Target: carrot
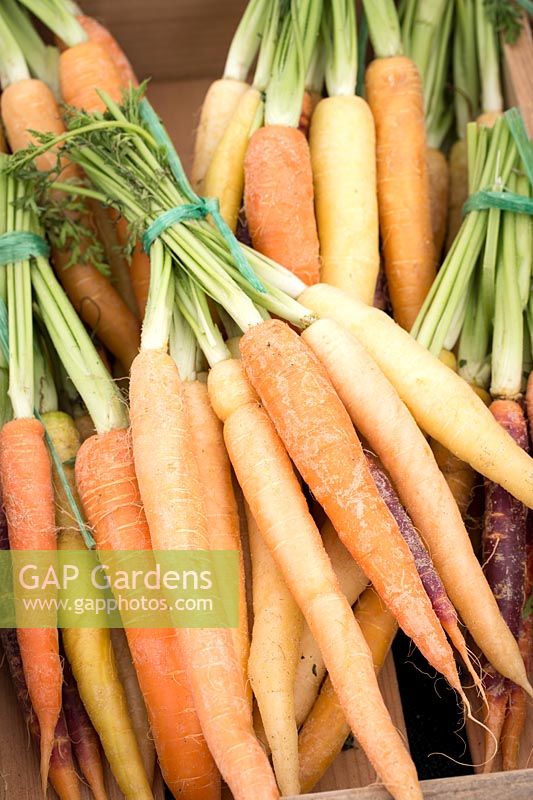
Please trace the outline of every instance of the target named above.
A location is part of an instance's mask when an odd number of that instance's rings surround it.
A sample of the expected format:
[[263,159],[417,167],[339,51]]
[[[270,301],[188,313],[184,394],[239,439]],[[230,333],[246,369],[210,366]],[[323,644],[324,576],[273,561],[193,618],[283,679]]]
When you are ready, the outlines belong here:
[[[299,734],[300,777],[302,792],[310,792],[339,754],[350,731],[349,726],[332,684],[328,675],[316,701]],[[360,597],[354,609],[354,615],[370,649],[375,670],[379,674],[397,630],[397,623],[371,586]]]
[[122,85],[126,87],[129,85],[138,86],[138,81],[132,66],[126,55],[116,40],[106,27],[93,18],[79,13],[77,20],[92,42],[97,42],[106,52],[110,57],[120,77]]
[[[300,641],[300,655],[297,668],[294,688],[297,726],[300,727],[307,717],[316,699],[326,672],[326,668],[322,654],[308,626],[305,624]],[[326,520],[321,529],[322,540],[324,548],[330,560],[341,590],[346,597],[351,607],[368,584],[368,580],[339,538],[330,521]]]
[[[183,387],[188,416],[195,422],[191,427],[192,442],[204,495],[205,508],[210,548],[214,550],[236,551],[239,555],[240,572],[239,587],[239,626],[231,631],[235,649],[241,668],[244,686],[251,703],[251,693],[248,684],[248,672],[247,667],[250,648],[244,568],[244,563],[240,538],[240,523],[237,505],[232,483],[231,467],[224,443],[221,423],[211,407],[206,385],[198,381],[185,381]],[[225,575],[219,575],[220,584],[224,579]]]
[[[63,628],[62,636],[64,648],[73,674],[72,679],[93,724],[97,731],[112,771],[122,792],[128,798],[146,795],[147,781],[129,714],[125,696],[118,674],[111,643],[110,631],[105,628],[92,629],[82,628]],[[72,463],[76,457],[80,444],[77,430],[72,419],[62,412],[51,412],[42,416],[48,433],[62,462],[65,475],[75,498],[77,494]],[[73,521],[64,489],[55,470],[53,474],[56,501],[56,523],[58,531],[58,548],[65,550],[85,550],[82,534]],[[85,752],[81,739],[82,750],[81,757],[76,753],[82,770],[90,785],[93,786],[84,768],[86,762],[88,770],[95,764],[93,794],[97,795],[98,785],[100,789],[100,797],[105,797],[103,785],[98,783],[98,768],[89,751],[87,761],[82,763]],[[101,594],[88,581],[85,586],[85,596]],[[74,706],[74,719],[79,721],[82,714]]]
[[[320,280],[338,287],[366,303],[372,304],[380,265],[378,211],[376,183],[376,141],[374,120],[367,102],[355,94],[357,75],[357,53],[355,11],[353,3],[331,4],[331,42],[326,55],[326,87],[330,96],[320,101],[315,111],[311,125],[310,148],[314,183],[316,216],[320,243]],[[332,33],[340,28],[344,33],[343,37]]]
[[[397,800],[421,797],[413,764],[387,712],[377,686],[370,653],[345,597],[341,592],[288,456],[265,411],[254,400],[235,407],[225,421],[224,435],[229,454],[243,492],[261,532],[284,578],[322,651],[326,665],[347,717],[362,746],[388,789]],[[208,383],[214,408],[228,408],[228,400],[214,395],[224,390],[224,381],[217,381],[216,376]],[[243,389],[233,397],[245,398],[247,392]],[[216,365],[210,375],[219,369]]]
[[81,443],[91,436],[94,435],[95,431],[94,424],[89,414],[85,414],[74,418],[74,422],[80,438],[80,443]]
[[380,224],[387,279],[395,320],[407,331],[411,328],[436,275],[436,260],[432,234],[422,88],[419,73],[413,61],[400,55],[375,59],[367,69],[365,79],[367,97],[376,126],[377,183]]
[[[222,77],[211,84],[204,99],[196,135],[191,177],[192,186],[198,194],[206,195],[204,180],[215,152],[243,96],[250,87],[247,81],[247,76],[261,43],[267,39],[265,25],[268,14],[269,0],[249,0],[246,8],[233,37],[227,56]],[[242,171],[242,163],[239,169],[239,176]]]
[[[136,474],[154,549],[210,549],[204,508],[200,492],[200,476],[194,456],[184,394],[177,367],[171,357],[161,350],[143,349],[132,366],[130,393],[132,432]],[[199,629],[177,629],[178,642],[182,646],[195,705],[205,738],[223,777],[237,800],[252,796],[258,798],[277,798],[278,794],[269,764],[253,732],[251,714],[242,683],[242,675],[228,630]],[[165,429],[165,437],[154,437],[154,431]],[[213,649],[217,654],[216,669],[212,662]]]
[[251,685],[258,705],[268,744],[271,752],[275,775],[280,790],[283,795],[299,794],[298,732],[295,714],[294,686],[299,653],[299,643],[303,620],[300,612],[247,506],[248,533],[251,553],[254,620],[248,669]]
[[214,153],[237,108],[242,97],[250,87],[245,81],[222,78],[213,82],[210,86],[203,102],[199,123],[196,133],[193,161],[191,172],[191,182],[195,191],[205,195],[204,180]]
[[[63,712],[60,713],[54,735],[54,744],[50,758],[49,773],[49,780],[60,800],[81,800],[80,788],[72,753],[72,748]],[[40,732],[39,725],[30,701],[23,670],[16,629],[0,629],[0,636],[7,664],[19,706],[24,718],[28,730],[38,745],[40,740]]]
[[[92,264],[86,263],[69,264],[71,259],[70,252],[54,251],[54,260],[58,276],[72,303],[82,318],[93,330],[97,329],[99,338],[118,359],[128,368],[139,346],[139,323],[107,279]],[[24,148],[34,141],[30,131],[61,133],[65,130],[61,120],[58,106],[49,88],[42,81],[26,80],[12,84],[1,95],[1,110],[11,148],[14,152]],[[54,153],[48,152],[37,158],[38,169],[49,170],[55,166],[57,157]],[[66,164],[60,179],[65,180],[79,176],[78,169]]]
[[[299,297],[299,301],[322,316],[331,318],[343,324],[355,335],[372,356],[410,410],[419,426],[479,472],[499,484],[529,507],[533,507],[533,462],[498,425],[482,401],[462,378],[456,375],[379,310],[362,304],[346,296],[337,289],[322,284],[308,289]],[[443,425],[442,420],[450,420],[450,409],[453,409],[453,424]]]
[[[518,769],[520,750],[526,721],[527,711],[527,696],[523,689],[513,684],[510,689],[506,716],[502,726],[501,735],[502,769],[505,771],[510,771]],[[529,642],[529,647],[531,647],[531,638]]]
[[[44,427],[37,419],[19,417],[5,424],[0,432],[0,481],[8,527],[10,546],[12,550],[56,550],[56,539],[51,465],[49,455],[44,441]],[[55,727],[60,714],[62,673],[58,645],[57,628],[19,629],[18,636],[24,672],[30,699],[38,720],[41,736],[41,758],[40,769],[43,792],[46,788],[50,756],[53,748]]]
[[468,163],[466,141],[462,138],[453,144],[449,156],[449,190],[448,223],[446,241],[446,252],[449,251],[460,228],[463,220],[463,214],[462,209],[468,197],[469,192],[468,187]]
[[[487,580],[493,591],[501,613],[515,639],[519,637],[526,579],[526,522],[527,508],[498,485],[487,481],[485,485],[485,509],[482,541],[484,570]],[[485,723],[487,727],[485,742],[485,772],[491,772],[494,758],[494,737],[498,743],[502,733],[506,709],[510,696],[509,682],[489,668],[484,679],[487,692],[488,705]],[[528,436],[525,418],[519,403],[508,400],[496,400],[491,405],[490,410],[498,422],[525,451],[528,447]]]
[[442,251],[447,229],[447,219],[449,203],[448,197],[449,191],[449,172],[448,161],[441,151],[433,147],[428,147],[426,153],[429,188],[429,197],[431,213],[431,221],[435,254],[438,260]]
[[[307,284],[317,283],[319,274],[319,243],[313,207],[313,186],[309,147],[303,134],[295,128],[269,126],[259,129],[250,139],[245,160],[245,209],[254,248],[291,270]],[[278,181],[280,174],[284,176],[283,182]]]
[[[221,792],[216,771],[202,735],[181,660],[181,652],[173,629],[137,629],[127,627],[126,635],[147,709],[151,728],[164,778],[174,797],[195,800],[216,800]],[[126,429],[116,429],[107,433],[94,436],[84,442],[78,453],[75,469],[77,486],[84,509],[93,531],[98,548],[104,550],[150,550],[150,536],[140,497],[135,475],[130,434]]]
[[261,94],[256,88],[250,87],[240,97],[233,114],[227,125],[213,154],[203,182],[203,190],[208,197],[218,197],[222,215],[232,231],[236,230],[239,212],[241,207],[244,183],[244,161],[250,135],[253,129],[257,115],[261,108]]
[[242,339],[240,347],[245,370],[302,477],[336,529],[341,539],[405,631],[415,642],[430,663],[441,672],[458,692],[462,692],[451,650],[421,582],[412,556],[393,518],[379,494],[368,469],[363,451],[350,419],[317,358],[300,337],[281,321],[270,321],[249,329]]
[[477,687],[481,687],[481,682],[472,665],[468,652],[467,646],[458,624],[457,614],[448,597],[442,582],[418,533],[402,505],[380,463],[372,454],[367,453],[367,461],[374,481],[379,492],[397,523],[400,531],[407,544],[414,558],[419,575],[435,612],[450,640],[460,655]]
[[67,660],[63,665],[64,684],[63,689],[63,708],[69,733],[76,758],[85,779],[90,787],[95,800],[107,800],[107,793],[105,788],[102,762],[98,737],[80,697],[76,683]]
[[75,45],[66,49],[60,56],[59,65],[60,89],[64,102],[76,108],[99,112],[105,111],[106,105],[98,95],[96,89],[103,90],[115,101],[121,101],[123,83],[119,72],[110,55],[100,42],[94,40],[90,40]]
[[148,780],[153,786],[156,761],[155,748],[149,725],[147,712],[125,633],[123,629],[118,628],[111,630],[112,651],[115,659],[118,676],[126,697],[126,701],[137,742]]
[[[421,534],[450,599],[488,660],[501,672],[527,688],[527,678],[513,637],[502,618],[474,553],[458,509],[446,483],[435,462],[430,448],[411,415],[392,386],[356,338],[332,321],[323,319],[304,332],[303,337],[326,367],[329,375],[354,423],[380,458],[417,530]],[[411,360],[405,361],[405,348],[400,347],[403,359],[400,377],[407,383],[413,379],[416,392],[412,393],[418,404],[427,398],[431,379],[427,377],[428,370],[416,373],[420,368],[415,359],[421,349],[420,360],[428,358],[430,366],[436,373],[434,397],[441,397],[448,381],[458,384],[453,409],[460,409],[464,394],[471,395],[475,408],[479,402],[481,413],[488,413],[490,422],[495,421],[482,402],[455,373],[416,344],[410,336],[390,321],[393,333],[386,336],[387,353],[394,349],[394,333],[406,338],[406,345],[416,345]],[[366,324],[364,343],[369,348],[384,335],[379,326]],[[438,423],[431,432],[438,436],[441,430],[449,430],[442,422],[447,418],[443,407],[438,413]],[[379,425],[375,424],[375,397],[380,397]],[[464,591],[465,576],[468,576],[469,592]],[[476,424],[476,440],[480,437],[480,426]],[[444,443],[453,450],[455,444],[449,440]],[[358,327],[357,332],[363,342],[362,331]],[[381,360],[382,369],[388,366]],[[374,356],[382,354],[374,349]],[[389,378],[396,377],[389,371]]]
[[315,109],[310,134],[310,147],[321,258],[320,279],[337,287],[372,305],[379,267],[378,230],[378,215],[376,185],[374,120],[368,106],[364,100],[355,96],[337,96],[323,99]]
[[[132,269],[129,258],[125,254],[118,237],[118,227],[115,223],[116,213],[108,207],[106,207],[95,201],[90,201],[89,206],[91,210],[98,236],[104,249],[106,259],[109,266],[110,280],[134,316],[140,316],[136,298],[136,294],[133,286]],[[128,234],[126,225],[126,238]]]

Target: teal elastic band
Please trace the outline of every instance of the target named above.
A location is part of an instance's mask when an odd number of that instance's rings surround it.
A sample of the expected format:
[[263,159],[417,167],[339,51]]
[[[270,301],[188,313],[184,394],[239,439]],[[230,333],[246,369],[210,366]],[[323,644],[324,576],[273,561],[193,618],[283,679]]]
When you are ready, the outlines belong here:
[[48,244],[41,236],[30,232],[12,232],[0,235],[0,265],[5,265],[11,263],[15,263],[29,260],[32,257],[41,256],[48,257],[50,250]]
[[154,110],[147,99],[143,98],[140,103],[140,114],[142,120],[155,140],[165,149],[168,164],[182,194],[186,196],[190,202],[167,211],[160,215],[148,228],[142,238],[144,251],[148,252],[153,241],[167,228],[173,224],[193,219],[202,219],[210,215],[227,245],[237,269],[253,288],[262,293],[266,293],[266,289],[259,280],[250,266],[236,238],[220,213],[218,200],[213,198],[200,198],[193,190],[187,178],[180,159],[167,133]]
[[496,209],[518,213],[533,215],[533,199],[517,193],[504,191],[500,192],[486,190],[482,190],[477,192],[468,199],[463,207],[463,213],[466,214],[471,211],[479,211],[483,210]]

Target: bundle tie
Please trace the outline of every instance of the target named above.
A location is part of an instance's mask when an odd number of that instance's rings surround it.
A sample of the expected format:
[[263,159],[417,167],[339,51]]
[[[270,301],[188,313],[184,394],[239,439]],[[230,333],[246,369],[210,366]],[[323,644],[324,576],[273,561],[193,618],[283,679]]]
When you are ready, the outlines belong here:
[[165,211],[149,225],[142,238],[143,249],[148,253],[152,242],[172,225],[182,221],[205,219],[209,214],[226,243],[237,269],[256,291],[266,293],[265,288],[250,266],[235,236],[220,213],[218,198],[200,198],[193,190],[187,178],[180,159],[167,133],[154,110],[147,99],[143,98],[140,103],[140,115],[143,122],[159,145],[164,148],[168,164],[181,192],[190,202]]
[[27,261],[31,258],[40,256],[47,257],[50,251],[48,244],[42,236],[30,232],[14,231],[0,236],[0,265]]
[[463,215],[473,211],[478,211],[496,209],[529,215],[533,215],[533,198],[527,197],[523,195],[508,191],[502,191],[480,190],[468,198],[463,207]]

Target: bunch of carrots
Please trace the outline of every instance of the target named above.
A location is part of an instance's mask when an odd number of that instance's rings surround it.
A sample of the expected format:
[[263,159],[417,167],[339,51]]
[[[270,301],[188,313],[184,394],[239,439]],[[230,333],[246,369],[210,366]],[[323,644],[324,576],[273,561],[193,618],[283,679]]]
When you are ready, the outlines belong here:
[[[164,127],[116,40],[70,0],[5,0],[0,7],[0,110],[5,137],[0,139],[0,546],[5,550],[94,550],[100,558],[124,551],[191,551],[232,551],[237,561],[237,626],[178,628],[170,611],[158,628],[140,627],[136,616],[122,612],[122,628],[5,628],[0,636],[22,712],[39,749],[42,790],[51,784],[61,800],[80,798],[80,772],[96,800],[106,799],[112,779],[127,800],[158,798],[158,769],[171,795],[182,800],[220,800],[224,782],[235,800],[270,800],[312,791],[353,733],[389,794],[398,800],[423,798],[415,766],[382,698],[377,678],[399,627],[454,690],[465,719],[483,730],[482,768],[492,770],[500,750],[504,769],[516,769],[530,699],[532,558],[533,461],[528,453],[533,404],[528,335],[531,309],[533,150],[518,109],[502,113],[498,36],[518,36],[522,19],[505,3],[365,0],[359,21],[352,0],[250,0],[232,40],[222,77],[210,86],[201,111],[190,181]],[[454,119],[459,140],[467,136],[467,190],[447,178],[447,160],[465,161],[451,135]],[[483,501],[480,547],[475,539],[475,494]],[[493,379],[497,366],[515,381],[507,392]],[[35,19],[55,35],[57,47],[42,42]],[[471,194],[461,225],[454,215]],[[376,58],[365,67],[368,37]],[[478,207],[488,200],[519,205]],[[113,586],[118,601],[129,591]]]

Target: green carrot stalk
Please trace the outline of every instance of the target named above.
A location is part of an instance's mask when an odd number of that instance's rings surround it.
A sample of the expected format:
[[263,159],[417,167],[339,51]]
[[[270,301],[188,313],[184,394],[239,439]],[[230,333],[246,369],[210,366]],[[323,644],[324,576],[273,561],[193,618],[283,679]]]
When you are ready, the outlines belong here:
[[281,6],[281,0],[271,0],[269,11],[266,16],[264,28],[262,34],[258,57],[252,85],[264,93],[270,80],[280,32],[280,24],[282,19]]
[[260,45],[270,4],[268,0],[250,0],[236,30],[227,54],[223,76],[225,78],[240,81],[245,81],[249,71]]
[[496,31],[487,13],[485,0],[476,0],[476,31],[481,83],[481,107],[483,112],[501,112],[503,108],[503,100],[500,76],[500,63],[498,39]]
[[0,8],[0,85],[3,90],[11,84],[30,78],[30,73],[21,50],[11,31],[3,12],[2,8]]
[[36,31],[26,10],[15,0],[3,0],[2,7],[2,12],[4,19],[22,51],[25,60],[30,69],[32,76],[41,80],[49,86],[58,99],[60,95],[58,74],[59,50],[54,46],[46,45]]
[[70,48],[85,41],[89,38],[76,17],[79,12],[77,5],[69,0],[18,0],[24,5]]
[[364,9],[367,20],[370,38],[376,57],[381,58],[398,55],[402,53],[401,33],[397,9],[393,0],[380,0],[379,4],[371,0],[363,0]]
[[476,0],[455,0],[455,25],[453,45],[453,66],[454,104],[457,136],[461,139],[465,139],[467,124],[475,119],[479,112],[479,92],[480,94],[478,59],[476,44]]

